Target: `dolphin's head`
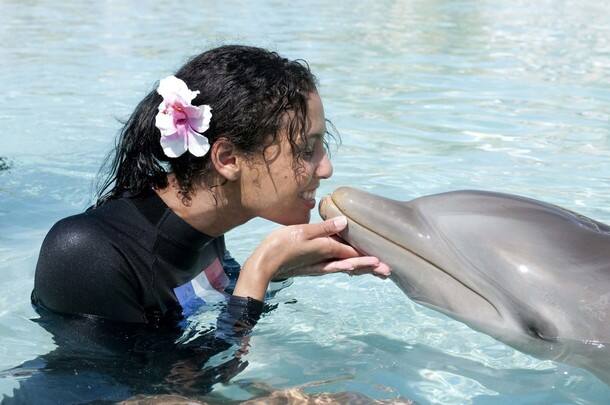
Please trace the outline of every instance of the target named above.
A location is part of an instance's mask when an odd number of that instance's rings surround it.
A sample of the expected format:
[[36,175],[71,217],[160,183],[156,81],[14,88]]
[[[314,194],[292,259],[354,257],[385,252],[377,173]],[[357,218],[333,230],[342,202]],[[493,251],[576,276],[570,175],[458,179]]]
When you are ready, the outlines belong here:
[[588,343],[610,342],[610,265],[609,261],[610,229],[604,225],[558,207],[525,198],[503,194],[474,191],[460,191],[429,196],[406,202],[395,201],[352,188],[341,187],[321,202],[320,213],[323,218],[345,215],[348,219],[348,228],[341,235],[346,241],[364,253],[377,256],[392,268],[392,278],[406,294],[415,301],[438,310],[523,351],[549,358],[560,358],[560,342],[573,341]]

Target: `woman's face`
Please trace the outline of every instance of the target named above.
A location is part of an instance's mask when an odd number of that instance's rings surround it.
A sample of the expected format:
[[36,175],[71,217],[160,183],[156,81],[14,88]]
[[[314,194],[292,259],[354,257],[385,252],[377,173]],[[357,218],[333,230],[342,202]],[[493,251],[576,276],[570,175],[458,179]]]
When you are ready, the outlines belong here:
[[281,133],[277,142],[266,149],[263,156],[259,156],[253,159],[242,174],[242,206],[254,215],[285,225],[308,223],[310,219],[310,214],[316,203],[315,198],[316,191],[322,179],[329,178],[332,174],[332,166],[324,148],[324,135],[326,131],[324,111],[321,100],[317,92],[312,92],[308,97],[307,105],[308,113],[307,119],[309,123],[306,144],[300,146],[304,150],[303,157],[295,163],[295,159],[286,132]]

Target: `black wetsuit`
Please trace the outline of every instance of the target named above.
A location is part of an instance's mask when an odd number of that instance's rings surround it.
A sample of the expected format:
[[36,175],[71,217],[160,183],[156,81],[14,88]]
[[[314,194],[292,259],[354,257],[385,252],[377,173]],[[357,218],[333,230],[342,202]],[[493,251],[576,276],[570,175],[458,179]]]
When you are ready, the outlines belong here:
[[216,303],[226,297],[231,307],[241,307],[250,322],[256,322],[264,304],[256,300],[230,296],[241,267],[226,251],[223,237],[212,238],[196,230],[167,207],[154,191],[150,190],[142,195],[111,200],[98,207],[89,209],[84,213],[66,218],[54,225],[43,242],[36,270],[35,285],[32,295],[33,303],[59,313],[68,314],[92,315],[117,321],[140,323],[156,323],[176,320],[188,315],[205,303]]
[[[192,396],[204,395],[218,382],[226,382],[246,367],[240,347],[247,345],[246,335],[258,320],[264,307],[261,301],[230,295],[241,268],[226,251],[223,237],[212,238],[197,231],[171,211],[152,190],[138,196],[120,198],[59,221],[49,232],[43,243],[38,261],[32,301],[41,317],[35,321],[52,334],[56,349],[10,370],[0,371],[0,375],[10,375],[19,380],[19,387],[9,396],[0,397],[1,404],[64,404],[103,401],[115,402],[139,394],[178,394]],[[219,302],[220,312],[215,328],[186,328],[181,320],[204,305]],[[209,358],[223,352],[222,359],[208,364]]]

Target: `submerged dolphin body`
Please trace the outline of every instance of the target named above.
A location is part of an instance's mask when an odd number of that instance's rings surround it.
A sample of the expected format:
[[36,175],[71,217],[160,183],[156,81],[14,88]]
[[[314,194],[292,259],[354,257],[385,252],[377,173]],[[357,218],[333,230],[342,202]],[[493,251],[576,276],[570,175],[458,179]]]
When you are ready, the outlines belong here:
[[519,350],[538,357],[556,360],[588,369],[610,386],[610,227],[565,209],[527,198],[512,195],[478,191],[458,191],[424,197],[406,202],[392,200],[343,186],[322,200],[319,212],[324,219],[344,214],[348,219],[348,229],[341,234],[344,239],[359,250],[378,257],[392,268],[392,279],[412,300],[448,315]]

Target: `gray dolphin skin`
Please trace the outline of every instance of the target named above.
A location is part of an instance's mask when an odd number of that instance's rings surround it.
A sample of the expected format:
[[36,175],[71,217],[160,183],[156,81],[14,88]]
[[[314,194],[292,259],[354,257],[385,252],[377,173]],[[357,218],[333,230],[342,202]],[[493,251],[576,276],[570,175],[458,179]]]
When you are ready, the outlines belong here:
[[341,235],[347,242],[363,253],[377,256],[392,268],[391,278],[412,300],[450,316],[521,351],[541,358],[559,361],[587,369],[610,386],[610,227],[578,214],[553,205],[520,196],[480,191],[458,191],[422,197],[405,202],[388,199],[352,188],[342,187],[323,199],[320,205],[320,214],[324,219],[344,214],[348,219],[348,227]]

